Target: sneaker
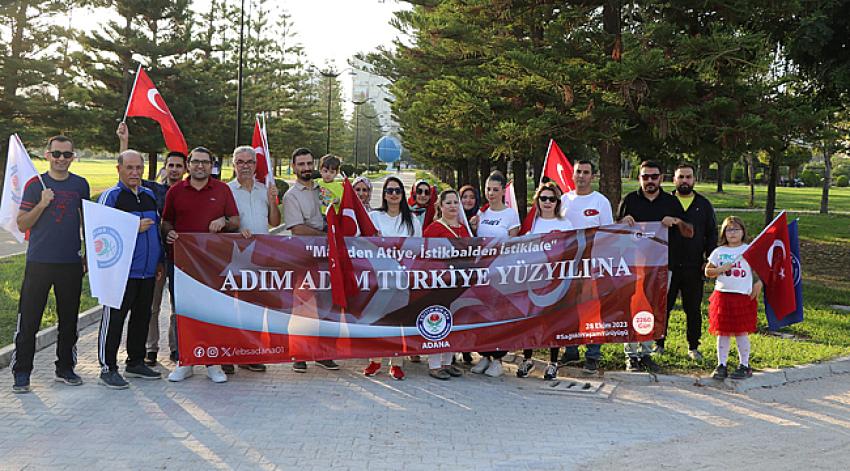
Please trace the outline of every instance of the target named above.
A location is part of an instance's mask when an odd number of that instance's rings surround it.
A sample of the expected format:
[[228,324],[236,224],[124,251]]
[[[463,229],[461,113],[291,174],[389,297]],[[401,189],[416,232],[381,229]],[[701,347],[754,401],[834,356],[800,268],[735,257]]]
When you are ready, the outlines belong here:
[[405,376],[405,375],[401,367],[394,365],[390,367],[390,373],[389,371],[390,377],[391,377],[395,380],[403,380]]
[[224,383],[228,381],[227,376],[220,365],[208,365],[207,368],[207,375],[212,382],[217,383]]
[[463,374],[462,370],[453,365],[448,365],[450,366],[443,367],[443,370],[447,372],[450,376],[455,377],[461,377]]
[[527,359],[522,362],[518,369],[516,373],[517,377],[521,378],[525,378],[529,376],[530,372],[534,370],[534,363],[532,359]]
[[665,350],[665,346],[663,341],[659,342],[660,341],[656,341],[656,345],[653,349],[653,353],[660,356],[664,354]]
[[492,377],[498,377],[503,376],[504,372],[501,360],[492,360],[489,366],[484,373],[486,375]]
[[237,366],[242,369],[246,369],[253,372],[266,372],[267,368],[265,364],[241,364]]
[[728,369],[726,365],[720,364],[713,370],[712,377],[717,380],[722,380],[728,378]]
[[743,365],[739,365],[734,372],[729,375],[729,378],[738,380],[742,379],[746,379],[752,377],[753,372],[751,367]]
[[429,369],[429,376],[441,380],[447,380],[451,379],[451,376],[446,370],[442,369]]
[[419,355],[411,355],[413,356],[409,356],[409,360],[413,363],[420,363],[421,361],[421,356]]
[[125,376],[129,378],[156,379],[160,379],[162,376],[161,372],[154,370],[143,364],[133,366],[129,365],[125,366]]
[[292,367],[293,371],[300,373],[306,373],[307,369],[307,365],[306,362],[302,361],[295,361],[297,362],[293,362]]
[[599,363],[598,359],[592,358],[585,358],[585,360],[583,368],[583,372],[587,374],[596,374],[598,371],[598,363]]
[[483,356],[476,365],[471,368],[471,373],[482,374],[486,371],[489,366],[490,362],[489,358]]
[[26,372],[18,372],[14,374],[14,383],[12,387],[13,393],[18,394],[26,393],[30,392],[30,373]]
[[227,375],[234,375],[236,372],[235,365],[229,364],[225,364],[223,365],[219,365],[221,366],[221,370]]
[[155,366],[157,363],[157,352],[147,352],[143,361],[145,365],[150,366]]
[[64,383],[68,385],[74,386],[78,386],[83,384],[81,377],[76,374],[72,369],[57,369],[55,372],[55,381]]
[[704,358],[702,354],[696,349],[690,349],[688,352],[688,356],[691,360],[698,361],[703,361]]
[[642,370],[642,363],[641,358],[637,357],[627,357],[626,362],[626,372],[637,372]]
[[178,352],[176,351],[171,351],[169,355],[169,358],[172,362],[177,363],[178,361]]
[[111,389],[126,389],[130,386],[125,379],[119,374],[117,370],[108,369],[100,373],[99,379],[99,383]]
[[167,379],[172,382],[179,382],[193,376],[193,366],[178,366],[169,374]]
[[661,371],[661,367],[648,355],[641,358],[641,362],[644,368],[648,371],[652,373],[658,373]]
[[382,364],[378,362],[371,361],[367,367],[363,369],[363,374],[368,377],[376,375],[380,371]]
[[339,370],[340,368],[338,364],[333,360],[319,360],[321,361],[316,361],[317,364],[325,369],[330,370]]
[[471,367],[473,364],[473,360],[472,356],[470,352],[464,352],[463,354],[462,352],[463,361],[463,365],[466,367]]
[[559,362],[562,365],[574,365],[580,363],[580,358],[579,353],[577,348],[571,348],[567,347]]
[[543,378],[545,380],[553,380],[557,378],[558,365],[554,363],[549,363],[545,370]]

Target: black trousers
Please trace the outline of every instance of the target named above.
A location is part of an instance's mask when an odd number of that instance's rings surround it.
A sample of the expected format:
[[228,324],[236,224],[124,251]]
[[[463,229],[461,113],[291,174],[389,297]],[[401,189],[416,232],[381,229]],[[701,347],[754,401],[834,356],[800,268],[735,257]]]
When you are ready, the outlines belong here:
[[12,369],[15,373],[32,371],[35,351],[35,339],[41,323],[51,286],[55,294],[58,323],[58,338],[56,346],[57,359],[55,363],[57,369],[72,369],[76,363],[77,324],[79,312],[83,272],[82,263],[55,264],[47,263],[27,262],[20,294],[15,342],[16,350],[12,358]]
[[[686,318],[687,340],[690,349],[695,349],[699,347],[702,330],[702,318],[701,307],[704,285],[703,272],[698,268],[685,268],[683,269],[671,269],[670,273],[671,279],[668,292],[667,305],[668,327],[671,312],[675,304],[677,298],[681,293],[682,305]],[[663,347],[667,334],[667,326],[665,326],[664,338],[656,342]]]
[[495,351],[491,352],[477,352],[483,357],[487,357],[485,358],[497,360],[502,358],[507,355],[508,351]]
[[128,279],[125,292],[120,309],[104,306],[98,341],[98,358],[102,369],[117,370],[117,354],[120,344],[125,319],[128,313],[130,318],[127,327],[127,338],[126,342],[127,356],[126,365],[135,366],[142,364],[146,351],[145,345],[147,337],[151,314],[151,305],[154,292],[155,278],[146,279]]

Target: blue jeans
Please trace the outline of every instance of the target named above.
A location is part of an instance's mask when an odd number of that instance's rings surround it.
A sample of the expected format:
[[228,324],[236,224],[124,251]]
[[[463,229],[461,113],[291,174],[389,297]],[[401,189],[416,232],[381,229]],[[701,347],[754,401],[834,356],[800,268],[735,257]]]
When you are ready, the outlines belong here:
[[[601,344],[586,344],[585,358],[588,359],[601,360]],[[565,346],[565,354],[572,354],[578,357],[578,346]]]

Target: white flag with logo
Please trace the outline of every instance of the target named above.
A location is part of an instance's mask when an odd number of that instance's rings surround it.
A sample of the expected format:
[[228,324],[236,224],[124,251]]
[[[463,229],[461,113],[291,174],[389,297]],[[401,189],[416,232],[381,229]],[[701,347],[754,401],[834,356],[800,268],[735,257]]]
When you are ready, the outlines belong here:
[[30,179],[39,175],[17,134],[12,134],[9,139],[9,145],[2,197],[0,205],[0,226],[14,236],[20,242],[24,242],[25,235],[18,230],[17,217],[25,185]]
[[100,204],[84,200],[83,208],[85,243],[91,293],[101,304],[118,309],[121,305],[125,290],[133,257],[140,221],[138,216]]

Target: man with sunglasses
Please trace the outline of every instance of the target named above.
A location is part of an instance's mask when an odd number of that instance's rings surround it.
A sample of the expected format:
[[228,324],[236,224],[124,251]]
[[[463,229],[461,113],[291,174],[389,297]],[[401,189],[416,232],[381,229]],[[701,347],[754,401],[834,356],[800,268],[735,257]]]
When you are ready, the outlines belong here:
[[64,136],[50,137],[45,157],[49,164],[49,171],[26,182],[17,219],[18,228],[22,232],[30,231],[23,284],[21,288],[15,339],[16,351],[12,358],[11,367],[14,376],[13,393],[27,393],[30,389],[30,380],[35,350],[35,337],[40,325],[50,289],[54,290],[58,320],[57,360],[55,364],[55,380],[73,386],[82,385],[82,380],[74,371],[76,360],[77,324],[84,269],[81,246],[82,200],[90,198],[90,187],[85,179],[69,172],[69,168],[75,157],[73,141]]
[[[693,227],[683,220],[685,216],[684,210],[675,196],[662,190],[661,185],[663,178],[661,166],[657,163],[650,161],[643,161],[640,166],[640,188],[626,195],[619,206],[618,214],[619,222],[632,226],[637,222],[660,222],[670,230],[670,241],[681,234],[693,237]],[[627,371],[637,371],[643,368],[655,373],[660,372],[660,367],[651,359],[652,341],[627,343],[624,346]]]
[[[211,151],[203,147],[197,147],[190,152],[188,161],[189,177],[172,186],[167,192],[161,227],[162,234],[168,247],[172,247],[180,232],[210,233],[227,232],[235,232],[239,230],[239,213],[230,188],[224,183],[211,177],[213,158]],[[179,382],[193,375],[192,366],[180,365],[168,375],[169,381]],[[222,383],[227,381],[226,376],[219,365],[207,365],[207,375],[213,382]],[[174,280],[173,250],[169,250],[168,272],[170,277],[169,288],[174,306]]]

